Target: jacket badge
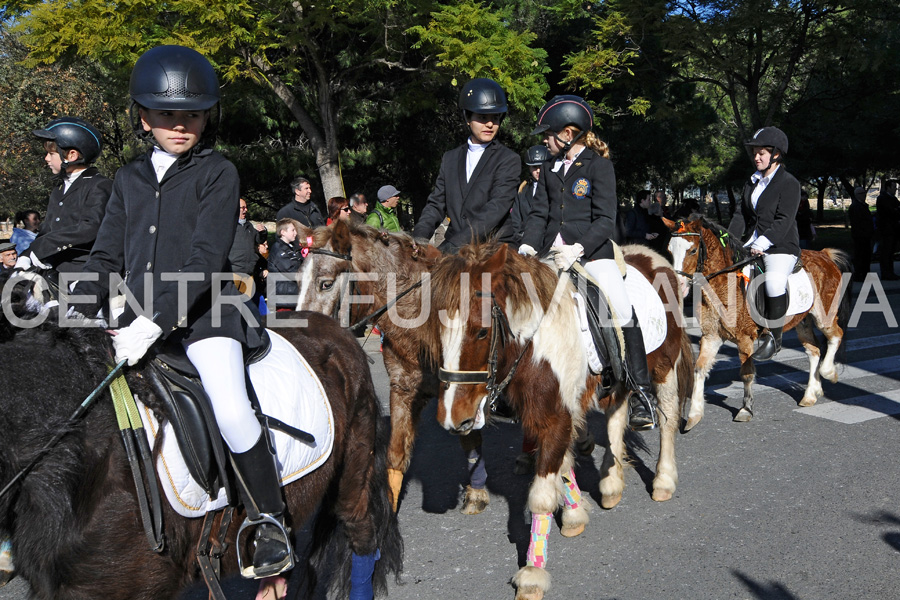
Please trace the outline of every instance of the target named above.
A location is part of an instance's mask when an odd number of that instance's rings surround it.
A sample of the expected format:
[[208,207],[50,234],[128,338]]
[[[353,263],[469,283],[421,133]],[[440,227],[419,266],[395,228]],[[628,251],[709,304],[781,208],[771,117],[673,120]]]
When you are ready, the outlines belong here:
[[583,198],[589,195],[591,191],[591,184],[589,180],[585,178],[580,178],[575,181],[572,187],[572,193],[575,197],[579,198]]

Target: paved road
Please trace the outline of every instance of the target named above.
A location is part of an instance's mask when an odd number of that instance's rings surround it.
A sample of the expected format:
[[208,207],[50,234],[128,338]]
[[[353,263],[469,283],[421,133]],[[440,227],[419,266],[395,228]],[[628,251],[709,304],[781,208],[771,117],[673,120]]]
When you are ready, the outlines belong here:
[[[900,598],[900,470],[895,466],[900,412],[900,331],[880,312],[868,312],[851,332],[837,384],[825,383],[826,398],[812,408],[797,408],[806,378],[806,359],[793,332],[785,335],[786,347],[774,362],[758,367],[754,419],[749,423],[732,423],[741,400],[736,349],[727,343],[708,382],[706,418],[692,431],[676,438],[680,484],[671,502],[653,503],[648,488],[655,467],[656,435],[643,434],[635,468],[626,470],[626,489],[621,505],[610,511],[599,508],[598,473],[602,450],[579,460],[575,473],[592,509],[590,525],[579,538],[563,539],[555,528],[550,535],[549,569],[554,579],[548,599],[739,599],[796,600]],[[485,438],[491,505],[482,515],[465,516],[458,513],[460,488],[466,469],[457,441],[435,423],[433,402],[424,415],[399,514],[407,551],[402,584],[390,585],[390,599],[450,598],[513,599],[513,589],[507,582],[523,561],[530,530],[524,505],[529,479],[511,472],[522,437],[515,425],[499,425],[488,430]],[[387,401],[387,384],[375,339],[365,345],[376,362],[372,371],[383,401]],[[0,589],[0,600],[26,599],[25,586],[19,579]],[[900,285],[890,284],[884,297],[896,321],[900,316]],[[252,587],[232,581],[230,598],[253,598]],[[604,439],[604,416],[595,413],[588,425],[598,440]],[[198,589],[183,598],[204,598]],[[878,298],[870,294],[868,302],[874,307]]]

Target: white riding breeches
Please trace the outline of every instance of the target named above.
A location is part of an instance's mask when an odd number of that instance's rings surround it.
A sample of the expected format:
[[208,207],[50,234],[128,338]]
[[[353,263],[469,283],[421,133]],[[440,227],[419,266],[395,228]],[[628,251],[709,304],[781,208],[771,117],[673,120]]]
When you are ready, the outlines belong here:
[[765,278],[764,282],[766,295],[771,298],[780,296],[786,293],[787,284],[788,278],[792,272],[799,257],[788,254],[765,254],[763,259],[765,274]]
[[599,259],[585,263],[585,269],[596,281],[607,297],[619,321],[620,327],[628,324],[632,316],[632,305],[627,293],[619,267],[614,259]]
[[184,344],[185,350],[189,359],[199,373],[202,384],[210,400],[216,420],[223,438],[233,453],[242,453],[250,450],[259,438],[262,429],[250,403],[246,388],[244,361],[242,345],[238,341],[224,337],[212,337]]

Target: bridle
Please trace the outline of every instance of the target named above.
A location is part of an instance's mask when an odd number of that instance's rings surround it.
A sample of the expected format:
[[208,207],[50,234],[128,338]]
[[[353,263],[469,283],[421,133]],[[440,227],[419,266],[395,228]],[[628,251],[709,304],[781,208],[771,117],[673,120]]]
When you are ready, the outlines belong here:
[[[349,326],[348,329],[353,330],[371,321],[376,321],[386,312],[402,298],[423,285],[421,279],[398,294],[383,306]],[[301,253],[305,257],[309,254],[317,254],[331,257],[346,261],[352,265],[352,255],[349,253],[340,253],[324,248],[311,248],[307,246],[301,249]],[[346,295],[349,286],[340,285],[339,290],[339,296],[331,315],[335,320],[339,320],[341,306]],[[351,279],[350,284],[355,287],[356,281]],[[417,245],[414,249],[414,253],[419,254]],[[310,245],[313,241],[308,237],[307,241]],[[347,275],[345,271],[342,275]]]
[[[708,249],[702,233],[683,231],[683,223],[682,228],[671,234],[674,237],[691,237],[695,236],[699,237],[697,264],[693,273],[689,273],[676,269],[675,272],[689,279],[693,278],[695,274],[704,272],[705,262],[708,256]],[[710,280],[720,275],[741,269],[748,264],[752,263],[760,259],[760,256],[752,255],[723,268],[705,276],[706,280]],[[729,232],[723,230],[718,234],[717,239],[723,248],[727,248],[728,244]]]
[[474,293],[479,297],[490,297],[492,302],[491,313],[491,335],[487,370],[471,371],[451,370],[441,367],[438,371],[438,377],[441,382],[448,384],[453,383],[465,385],[474,384],[485,384],[488,393],[487,402],[493,411],[497,401],[510,382],[527,350],[531,344],[533,337],[528,338],[506,376],[501,382],[497,382],[499,362],[499,350],[512,335],[507,317],[499,306],[493,293],[478,290]]

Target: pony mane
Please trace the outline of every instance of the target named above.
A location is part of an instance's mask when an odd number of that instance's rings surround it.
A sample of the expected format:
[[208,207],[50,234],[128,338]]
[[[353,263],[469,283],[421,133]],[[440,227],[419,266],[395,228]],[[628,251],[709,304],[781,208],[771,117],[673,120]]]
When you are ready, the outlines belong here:
[[[546,312],[550,307],[559,278],[550,267],[536,259],[522,256],[507,245],[506,259],[499,272],[500,281],[491,281],[491,287],[502,290],[505,297],[506,312],[511,324],[515,330],[515,316],[534,313],[533,294],[537,295],[541,312]],[[445,255],[431,271],[432,307],[446,310],[448,317],[458,312],[462,302],[469,299],[462,297],[462,273],[468,273],[471,290],[481,285],[481,276],[485,271],[485,265],[505,245],[494,240],[465,246],[456,255]],[[431,335],[436,336],[439,348],[440,319],[431,319],[432,328]]]
[[714,232],[717,238],[720,242],[724,240],[726,249],[731,250],[734,262],[744,259],[749,255],[747,250],[743,245],[740,239],[733,235],[725,227],[703,215],[698,217],[703,227],[707,228]]

